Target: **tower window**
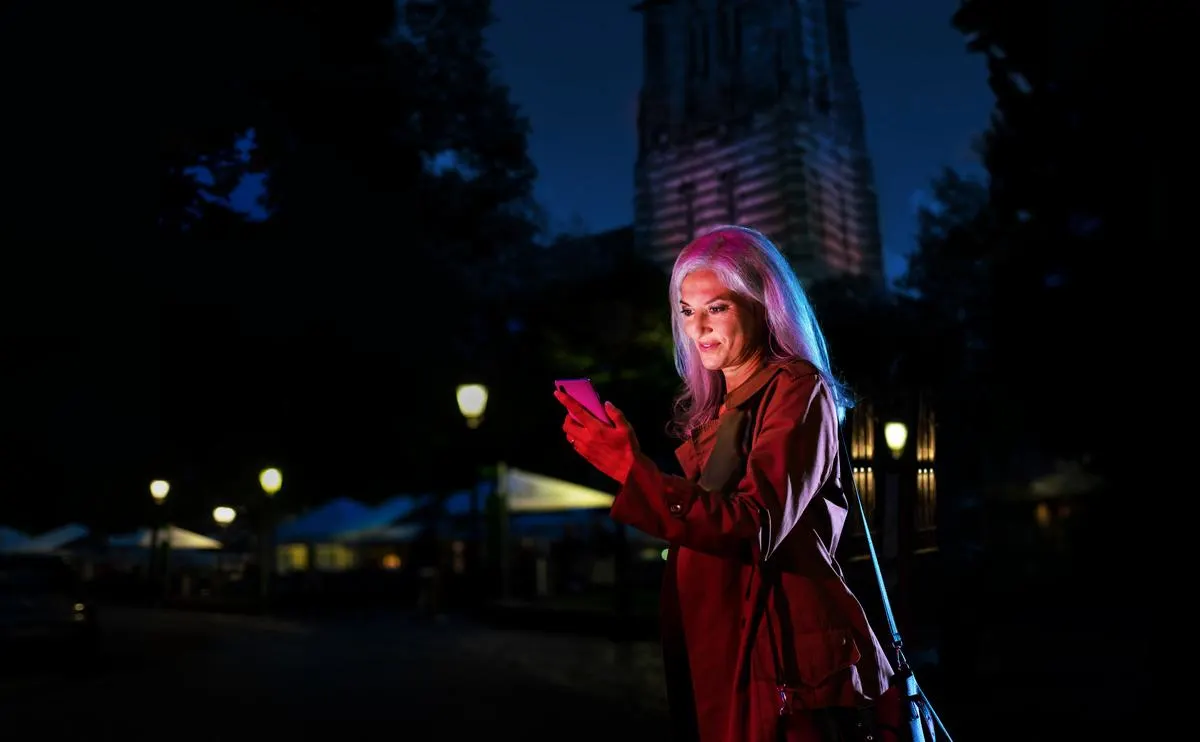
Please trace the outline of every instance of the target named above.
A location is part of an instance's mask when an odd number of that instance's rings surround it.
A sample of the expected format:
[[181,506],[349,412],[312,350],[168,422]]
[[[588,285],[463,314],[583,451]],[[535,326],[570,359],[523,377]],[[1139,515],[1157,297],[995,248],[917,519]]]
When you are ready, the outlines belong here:
[[727,171],[720,174],[720,190],[726,213],[726,222],[730,224],[735,224],[738,219],[737,199],[736,188],[737,184],[735,171]]
[[717,50],[719,62],[729,62],[733,54],[734,45],[732,36],[733,32],[732,17],[733,13],[731,0],[722,0],[719,5],[717,19]]
[[831,112],[832,108],[830,86],[830,82],[827,75],[821,74],[815,82],[813,92],[815,109],[822,115],[827,115]]
[[733,27],[732,31],[733,43],[733,53],[734,59],[740,61],[743,57],[743,8],[739,5],[733,12]]
[[695,237],[696,226],[695,223],[695,203],[696,189],[694,183],[685,183],[680,188],[680,193],[684,200],[687,242],[691,242]]
[[706,79],[709,74],[710,43],[708,29],[701,20],[692,21],[692,25],[688,38],[688,76],[692,79]]

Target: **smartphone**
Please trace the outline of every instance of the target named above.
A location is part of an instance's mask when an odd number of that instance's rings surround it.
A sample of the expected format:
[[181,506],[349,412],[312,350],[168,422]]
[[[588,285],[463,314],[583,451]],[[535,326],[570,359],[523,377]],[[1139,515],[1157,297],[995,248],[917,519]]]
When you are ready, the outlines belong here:
[[610,425],[614,424],[606,413],[604,406],[590,380],[586,378],[555,380],[555,386],[559,391],[568,395],[581,404],[598,419]]

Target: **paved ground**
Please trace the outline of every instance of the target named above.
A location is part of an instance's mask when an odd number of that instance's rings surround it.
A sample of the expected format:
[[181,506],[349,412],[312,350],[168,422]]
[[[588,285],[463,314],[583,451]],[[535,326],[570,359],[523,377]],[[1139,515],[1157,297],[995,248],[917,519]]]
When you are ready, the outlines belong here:
[[[446,740],[507,737],[524,740],[667,742],[662,676],[657,644],[485,627],[454,619],[438,623],[394,616],[302,623],[274,619],[174,611],[109,610],[105,615],[105,639],[96,661],[77,666],[0,667],[0,724],[47,738],[78,732],[125,740],[152,739],[258,740],[265,734],[329,733]],[[1004,657],[988,686],[941,681],[931,672],[922,677],[957,741],[1091,739],[1097,729],[1137,728],[1131,739],[1146,739],[1155,717],[1138,715],[1129,690],[1144,676],[1114,671],[1112,654],[1088,650],[1074,656],[1069,648],[1104,646],[1096,637],[1064,642],[1065,632],[1047,632],[1039,643],[1028,630],[1021,640],[1002,645],[999,637],[987,637],[995,656]],[[1062,664],[1066,670],[1046,675],[1035,667]],[[1112,682],[1126,691],[1111,693]]]
[[121,610],[108,612],[104,647],[97,661],[81,668],[6,670],[0,678],[0,717],[7,729],[21,728],[49,738],[66,732],[119,735],[119,739],[203,738],[209,740],[259,739],[264,733],[336,732],[345,735],[376,734],[413,739],[472,739],[484,734],[528,740],[666,740],[658,649],[651,643],[616,644],[607,640],[495,630],[454,622],[434,624],[399,618],[380,618],[309,625],[251,617]]

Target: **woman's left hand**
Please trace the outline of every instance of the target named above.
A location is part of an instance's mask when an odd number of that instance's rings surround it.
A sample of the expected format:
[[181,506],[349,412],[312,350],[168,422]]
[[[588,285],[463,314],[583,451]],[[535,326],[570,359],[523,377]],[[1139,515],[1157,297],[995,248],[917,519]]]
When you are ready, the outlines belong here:
[[597,417],[569,395],[555,390],[555,398],[569,411],[562,425],[567,441],[577,452],[597,469],[623,485],[640,450],[635,434],[621,412],[610,403],[605,402],[605,410],[614,424],[610,425]]

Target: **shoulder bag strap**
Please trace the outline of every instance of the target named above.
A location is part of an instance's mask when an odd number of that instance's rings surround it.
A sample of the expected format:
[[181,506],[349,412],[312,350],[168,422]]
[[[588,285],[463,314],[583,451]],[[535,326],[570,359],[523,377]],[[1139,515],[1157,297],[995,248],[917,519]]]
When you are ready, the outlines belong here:
[[[946,737],[948,742],[953,742],[945,725],[914,678],[903,652],[903,642],[897,626],[880,564],[871,534],[870,523],[853,474],[848,447],[843,428],[839,425],[839,455],[844,491],[852,492],[863,526],[865,540],[874,570],[893,647],[898,663],[897,671],[905,680],[906,686],[905,691],[910,700],[919,696],[924,705],[924,711],[930,715],[937,727]],[[918,719],[918,727],[923,729],[923,722]]]
[[848,445],[844,433],[843,427],[839,425],[839,455],[843,491],[853,495],[854,504],[862,522],[864,535],[870,558],[872,563],[893,648],[901,664],[906,664],[903,655],[903,642],[897,626],[880,564],[871,533],[870,521],[853,475]]

